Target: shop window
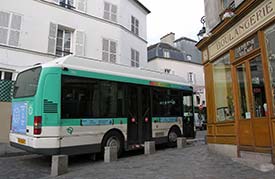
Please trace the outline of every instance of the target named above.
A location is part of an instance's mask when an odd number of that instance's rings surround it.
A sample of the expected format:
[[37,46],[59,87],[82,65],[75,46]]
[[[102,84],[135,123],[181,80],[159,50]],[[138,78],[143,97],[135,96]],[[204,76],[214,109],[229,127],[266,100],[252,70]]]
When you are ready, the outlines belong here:
[[233,98],[232,89],[232,85],[231,68],[230,63],[229,54],[226,54],[226,55],[217,60],[213,65],[214,86],[215,99],[216,111],[217,117],[216,118],[217,122],[219,122],[227,120],[233,120],[234,118]]
[[268,61],[270,76],[270,82],[272,89],[271,88],[273,97],[272,99],[273,105],[273,115],[275,115],[275,47],[275,23],[274,25],[267,29],[265,32],[266,49],[267,51]]

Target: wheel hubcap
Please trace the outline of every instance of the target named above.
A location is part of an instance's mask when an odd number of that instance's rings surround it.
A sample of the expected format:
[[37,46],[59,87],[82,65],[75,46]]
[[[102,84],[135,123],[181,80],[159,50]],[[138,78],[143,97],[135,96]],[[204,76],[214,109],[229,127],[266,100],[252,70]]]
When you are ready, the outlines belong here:
[[117,147],[117,151],[119,151],[120,147],[120,143],[118,139],[116,137],[112,137],[108,139],[106,143],[106,146],[115,147]]
[[174,132],[170,132],[169,135],[169,141],[172,142],[176,142],[177,138],[177,134]]

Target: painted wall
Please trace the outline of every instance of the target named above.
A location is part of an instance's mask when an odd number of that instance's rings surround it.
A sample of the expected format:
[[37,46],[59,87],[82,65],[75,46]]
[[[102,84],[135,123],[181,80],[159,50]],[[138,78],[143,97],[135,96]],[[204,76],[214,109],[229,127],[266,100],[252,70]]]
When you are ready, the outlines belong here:
[[8,143],[9,139],[10,122],[11,116],[11,103],[6,103],[0,102],[0,133],[0,143]]
[[[206,26],[207,32],[209,32],[217,25],[221,22],[220,14],[224,11],[223,3],[222,5],[222,0],[204,0],[205,10],[206,22]],[[245,0],[234,0],[235,4],[235,7],[237,7]]]

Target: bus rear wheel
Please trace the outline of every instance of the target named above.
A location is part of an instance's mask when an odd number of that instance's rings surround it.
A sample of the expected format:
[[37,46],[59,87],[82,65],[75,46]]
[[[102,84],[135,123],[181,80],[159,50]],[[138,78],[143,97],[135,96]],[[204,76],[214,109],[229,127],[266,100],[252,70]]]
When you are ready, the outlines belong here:
[[120,156],[121,156],[121,155],[123,151],[123,140],[124,142],[123,138],[119,132],[115,131],[109,131],[111,132],[107,133],[103,140],[102,145],[102,151],[104,154],[104,147],[117,147],[117,155]]
[[172,127],[169,132],[168,135],[168,145],[169,147],[173,147],[176,146],[177,140],[177,138],[181,136],[181,133],[178,127]]

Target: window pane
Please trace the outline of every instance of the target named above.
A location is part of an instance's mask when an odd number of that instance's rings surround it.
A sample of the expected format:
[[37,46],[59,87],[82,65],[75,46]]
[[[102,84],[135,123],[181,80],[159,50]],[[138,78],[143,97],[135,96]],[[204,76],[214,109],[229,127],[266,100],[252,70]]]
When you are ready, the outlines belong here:
[[12,80],[12,73],[10,72],[5,72],[4,75],[4,80]]
[[116,111],[117,103],[116,105],[117,99],[117,84],[113,82],[102,81],[100,85],[101,87],[100,91],[101,93],[101,100],[100,98],[101,104],[101,117],[116,117]]
[[114,54],[110,54],[110,62],[112,63],[116,63],[116,55]]
[[268,58],[268,62],[270,78],[270,82],[272,89],[271,87],[273,98],[272,97],[273,107],[273,115],[275,115],[275,47],[275,25],[273,25],[265,31],[265,36],[266,46]]
[[104,13],[104,17],[102,18],[109,20],[110,18],[110,13],[105,11]]
[[1,26],[4,27],[8,27],[9,25],[10,13],[5,12],[1,11],[0,12],[0,28]]
[[251,117],[251,113],[249,108],[248,91],[247,81],[246,74],[246,69],[245,64],[243,64],[238,66],[237,67],[237,77],[239,89],[239,99],[240,109],[241,115],[240,113],[241,118],[246,119],[250,119]]
[[64,49],[70,49],[71,43],[71,33],[67,31],[65,31],[64,47]]
[[9,41],[9,45],[14,46],[18,46],[19,44],[19,39],[20,33],[21,32],[17,31],[10,30]]
[[0,80],[2,80],[2,71],[0,71]]
[[109,54],[106,52],[102,52],[102,60],[104,61],[108,61],[109,58]]
[[116,42],[110,41],[110,52],[112,53],[116,53]]
[[14,87],[14,96],[15,98],[22,97],[27,97],[35,95],[39,79],[41,70],[41,67],[37,67],[39,68],[35,68],[19,73],[16,81]]
[[261,59],[262,58],[258,57],[256,58],[250,62],[250,67],[252,84],[254,108],[254,113],[255,117],[261,117],[266,116],[267,110],[267,106],[265,92],[265,88],[263,76],[263,71]]
[[117,13],[117,6],[113,5],[112,4],[111,12],[115,14]]
[[105,2],[104,5],[104,10],[109,12],[110,10],[110,4]]
[[8,29],[0,28],[0,44],[7,44],[8,33]]
[[217,117],[217,121],[231,120],[235,119],[234,118],[233,97],[232,90],[231,65],[230,67],[229,53],[216,61],[213,65],[214,84],[215,100]]
[[103,39],[103,45],[102,49],[105,51],[109,51],[109,40]]

